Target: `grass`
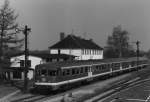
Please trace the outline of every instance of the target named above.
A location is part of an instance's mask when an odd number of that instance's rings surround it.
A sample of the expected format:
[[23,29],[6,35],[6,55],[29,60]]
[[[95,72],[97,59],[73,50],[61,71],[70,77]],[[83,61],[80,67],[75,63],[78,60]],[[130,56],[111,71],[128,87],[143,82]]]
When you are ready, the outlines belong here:
[[0,98],[1,98],[9,94],[18,90],[16,87],[14,87],[6,85],[0,85]]

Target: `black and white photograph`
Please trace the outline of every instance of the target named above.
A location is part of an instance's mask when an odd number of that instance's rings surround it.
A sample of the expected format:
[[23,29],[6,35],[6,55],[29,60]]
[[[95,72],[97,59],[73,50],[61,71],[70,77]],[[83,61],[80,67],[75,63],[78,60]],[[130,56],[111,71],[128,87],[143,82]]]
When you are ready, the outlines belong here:
[[150,44],[150,0],[0,0],[0,102],[150,102]]

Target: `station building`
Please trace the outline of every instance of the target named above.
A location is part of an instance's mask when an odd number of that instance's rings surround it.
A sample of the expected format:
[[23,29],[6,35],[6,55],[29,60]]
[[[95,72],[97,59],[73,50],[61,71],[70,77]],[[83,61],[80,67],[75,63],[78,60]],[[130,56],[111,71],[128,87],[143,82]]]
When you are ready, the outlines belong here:
[[60,41],[50,47],[49,46],[50,54],[66,54],[70,55],[77,56],[76,59],[77,60],[83,60],[98,59],[103,59],[103,48],[99,46],[95,43],[94,42],[92,39],[87,40],[80,37],[78,37],[74,35],[72,35],[72,34],[65,37],[65,34],[64,33],[60,33]]

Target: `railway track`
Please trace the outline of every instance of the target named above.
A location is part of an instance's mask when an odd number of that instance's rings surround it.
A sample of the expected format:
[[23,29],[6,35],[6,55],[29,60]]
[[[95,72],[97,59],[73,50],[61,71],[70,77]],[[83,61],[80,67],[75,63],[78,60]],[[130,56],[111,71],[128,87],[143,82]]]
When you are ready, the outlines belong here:
[[[63,96],[64,94],[69,93],[73,91],[81,89],[85,87],[85,86],[80,86],[82,87],[78,88],[66,91],[67,92],[55,93],[55,96],[54,94],[46,95],[30,95],[26,97],[24,97],[10,101],[13,102],[42,102],[43,99],[43,101],[46,100],[52,99],[57,97],[62,98],[58,96]],[[102,89],[102,93],[108,91],[113,88],[116,88],[116,91],[120,90],[122,87],[119,86],[124,83],[125,83],[124,86],[124,87],[128,84],[130,84],[140,79],[138,78],[136,78],[136,79],[120,81],[121,82],[116,83],[112,86],[103,90]],[[104,98],[108,95],[107,93],[107,95],[104,96],[100,98],[100,99]],[[109,94],[111,94],[115,93],[114,92],[110,93]],[[87,88],[88,86],[89,85],[86,86]],[[95,102],[97,102],[96,100]]]
[[[146,79],[140,79],[140,77],[137,77],[137,78],[130,80],[129,80],[125,82],[126,81],[119,82],[119,85],[118,83],[114,85],[113,85],[110,87],[102,91],[105,91],[101,93],[101,94],[94,97],[91,97],[91,99],[84,100],[84,102],[104,102],[102,101],[114,94],[120,93],[119,92],[127,89],[138,85],[145,82],[150,81],[150,78]],[[106,94],[103,94],[104,93]],[[117,100],[117,97],[116,98]]]

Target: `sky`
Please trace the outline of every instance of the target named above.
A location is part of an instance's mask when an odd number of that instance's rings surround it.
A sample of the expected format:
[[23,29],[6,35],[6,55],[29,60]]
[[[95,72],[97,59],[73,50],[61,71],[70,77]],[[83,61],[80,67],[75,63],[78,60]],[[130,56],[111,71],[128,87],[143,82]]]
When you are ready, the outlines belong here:
[[[130,41],[132,45],[136,48],[134,42],[138,40],[141,42],[140,49],[146,51],[150,49],[150,0],[10,0],[10,4],[12,8],[14,8],[19,15],[18,20],[21,28],[27,25],[31,28],[31,32],[29,38],[29,45],[31,50],[44,50],[51,46],[59,41],[59,33],[64,31],[67,35],[73,33],[74,35],[79,36],[86,39],[94,39],[92,40],[102,47],[106,46],[107,39],[108,35],[111,35],[113,28],[118,25],[121,25],[123,29],[128,31],[130,35]],[[2,4],[4,0],[0,0],[0,4]]]

